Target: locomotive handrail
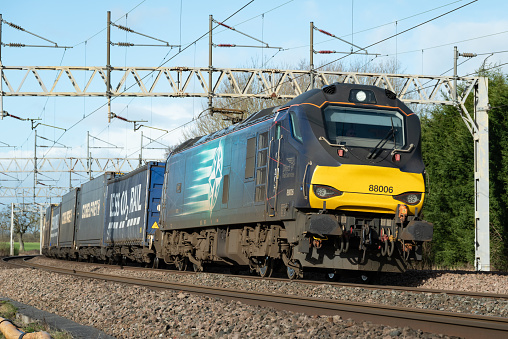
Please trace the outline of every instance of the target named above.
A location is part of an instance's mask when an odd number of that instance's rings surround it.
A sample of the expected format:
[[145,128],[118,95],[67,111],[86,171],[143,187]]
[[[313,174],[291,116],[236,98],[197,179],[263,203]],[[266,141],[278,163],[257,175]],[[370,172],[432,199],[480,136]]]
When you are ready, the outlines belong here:
[[407,149],[393,149],[391,153],[392,157],[395,153],[408,153],[412,151],[414,147],[414,144],[411,143]]
[[303,191],[304,199],[307,199],[308,197],[306,193],[306,189],[305,185],[307,170],[309,166],[312,166],[312,161],[309,161],[306,166],[305,169],[303,178],[302,183],[302,187]]
[[349,151],[345,145],[341,144],[333,144],[328,141],[325,137],[321,136],[317,140],[324,141],[330,146],[334,147],[338,147],[342,149],[347,152]]

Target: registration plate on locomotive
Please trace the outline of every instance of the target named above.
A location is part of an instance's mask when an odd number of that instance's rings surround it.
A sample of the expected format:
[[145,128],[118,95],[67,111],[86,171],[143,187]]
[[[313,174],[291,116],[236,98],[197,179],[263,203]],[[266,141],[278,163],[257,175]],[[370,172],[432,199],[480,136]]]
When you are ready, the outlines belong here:
[[369,192],[382,193],[389,193],[389,194],[393,193],[393,188],[392,186],[374,185],[369,185]]

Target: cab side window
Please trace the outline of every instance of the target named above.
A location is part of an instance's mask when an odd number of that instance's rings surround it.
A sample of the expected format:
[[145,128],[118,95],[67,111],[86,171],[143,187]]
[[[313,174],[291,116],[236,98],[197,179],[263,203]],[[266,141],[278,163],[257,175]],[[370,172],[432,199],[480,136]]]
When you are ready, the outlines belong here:
[[301,133],[299,121],[297,117],[295,112],[291,111],[290,112],[289,114],[290,118],[291,130],[292,137],[296,140],[300,142],[303,142],[303,139]]
[[246,164],[245,169],[245,179],[252,178],[254,175],[255,166],[256,144],[256,138],[254,137],[247,140]]

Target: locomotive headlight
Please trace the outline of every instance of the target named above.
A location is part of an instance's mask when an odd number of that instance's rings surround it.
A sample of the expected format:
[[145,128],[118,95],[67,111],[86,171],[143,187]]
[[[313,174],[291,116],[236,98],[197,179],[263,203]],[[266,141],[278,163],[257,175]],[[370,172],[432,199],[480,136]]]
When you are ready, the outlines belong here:
[[376,98],[374,92],[370,90],[356,89],[352,89],[350,92],[349,96],[349,100],[350,102],[354,102],[366,104],[376,104]]
[[418,204],[421,200],[421,193],[414,193],[410,192],[412,193],[406,193],[398,195],[393,197],[395,199],[403,202],[409,205],[414,205]]
[[366,93],[363,91],[358,91],[356,94],[356,99],[360,102],[366,101],[365,100],[367,96]]
[[329,186],[321,185],[313,185],[313,189],[315,194],[318,198],[325,199],[331,198],[337,196],[339,196],[343,194],[343,192]]

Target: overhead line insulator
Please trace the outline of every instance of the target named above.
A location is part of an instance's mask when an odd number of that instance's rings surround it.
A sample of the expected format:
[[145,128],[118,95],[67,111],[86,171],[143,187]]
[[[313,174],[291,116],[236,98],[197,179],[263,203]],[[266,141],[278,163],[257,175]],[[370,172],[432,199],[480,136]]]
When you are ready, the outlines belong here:
[[26,30],[21,27],[15,24],[5,21],[3,21],[7,24],[12,27],[21,31],[25,31]]
[[135,45],[133,43],[123,42],[118,42],[117,44],[118,46],[127,47],[131,47]]
[[25,47],[25,44],[19,43],[9,43],[7,44],[6,45],[6,46],[11,47]]
[[8,116],[12,117],[16,119],[24,121],[25,119],[22,118],[8,113]]
[[234,47],[237,45],[233,44],[218,44],[215,46],[220,47]]
[[322,50],[320,51],[316,51],[316,53],[321,54],[331,54],[336,53],[336,51],[330,50]]
[[328,32],[321,29],[318,29],[318,31],[326,35],[333,37],[334,37],[336,36]]
[[475,57],[478,55],[475,53],[462,53],[459,55],[465,57],[470,58]]
[[116,25],[116,27],[122,30],[129,32],[134,32],[133,30],[127,27],[119,25]]
[[233,30],[235,29],[221,22],[217,22],[218,24],[232,30]]
[[124,121],[129,122],[130,122],[129,120],[123,117],[119,116],[115,114],[112,116],[115,118],[117,118]]

